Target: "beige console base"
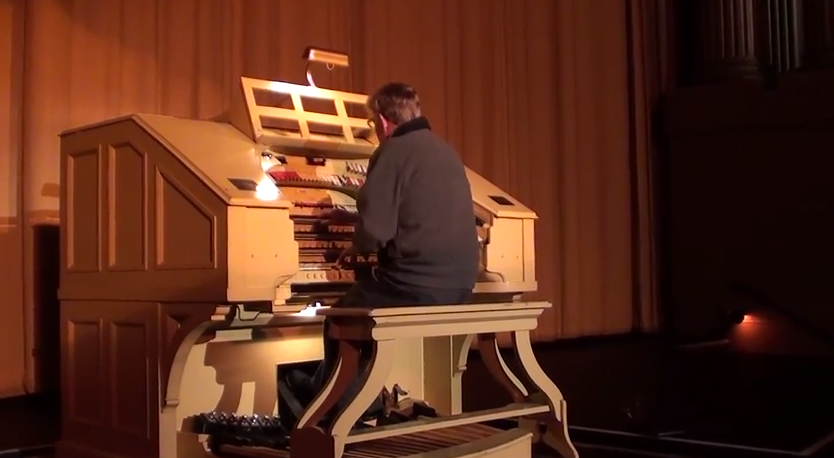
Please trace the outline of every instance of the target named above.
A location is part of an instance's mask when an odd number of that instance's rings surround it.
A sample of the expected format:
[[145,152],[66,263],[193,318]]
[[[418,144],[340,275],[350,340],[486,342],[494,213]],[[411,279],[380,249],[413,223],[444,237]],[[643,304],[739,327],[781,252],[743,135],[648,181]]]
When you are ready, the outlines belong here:
[[[321,317],[244,312],[235,307],[207,304],[166,304],[142,302],[64,301],[62,308],[62,336],[64,344],[64,430],[56,451],[57,458],[187,458],[206,457],[204,438],[191,432],[191,416],[210,411],[271,415],[277,410],[276,365],[320,360],[322,356]],[[448,400],[460,398],[460,356],[454,358],[453,340],[449,338],[423,339],[405,339],[398,344],[398,359],[386,383],[389,387],[396,383],[410,390],[411,397],[428,399],[446,413],[459,412],[459,401],[453,406]],[[458,355],[464,339],[457,339]],[[428,373],[448,375],[423,377]]]

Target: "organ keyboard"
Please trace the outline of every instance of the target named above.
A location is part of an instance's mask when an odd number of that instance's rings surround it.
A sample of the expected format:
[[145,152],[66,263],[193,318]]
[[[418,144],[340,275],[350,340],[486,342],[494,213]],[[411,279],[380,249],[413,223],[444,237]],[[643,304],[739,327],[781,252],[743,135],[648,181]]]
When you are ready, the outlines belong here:
[[[369,159],[377,143],[364,117],[353,114],[364,105],[367,95],[243,77],[226,118],[215,122],[137,113],[69,130],[61,133],[61,307],[63,435],[56,449],[57,458],[86,458],[91,456],[168,458],[205,456],[205,438],[194,425],[196,415],[212,411],[268,417],[277,413],[276,376],[283,364],[315,361],[321,358],[320,318],[308,313],[309,307],[330,304],[377,261],[360,255],[337,267],[334,261],[351,240],[351,225],[322,225],[321,213],[334,208],[354,210],[356,195],[365,178]],[[482,248],[482,272],[474,293],[477,301],[511,301],[536,288],[534,254],[534,212],[471,170],[467,170]],[[403,340],[387,387],[399,382],[417,399],[425,399],[442,414],[460,411],[463,338],[434,338]],[[328,110],[314,111],[313,107],[329,104]]]
[[290,214],[294,227],[294,236],[299,248],[299,272],[293,279],[294,284],[328,283],[332,289],[337,283],[349,284],[355,281],[355,272],[372,267],[376,262],[376,256],[350,256],[340,265],[336,266],[336,261],[343,250],[350,245],[354,229],[352,225],[323,225],[320,215],[335,209],[355,212],[355,198],[367,172],[367,161],[354,160],[344,161],[319,157],[302,157],[274,156],[267,154],[268,160],[273,164],[267,170],[267,174],[281,191],[284,198],[292,202]]

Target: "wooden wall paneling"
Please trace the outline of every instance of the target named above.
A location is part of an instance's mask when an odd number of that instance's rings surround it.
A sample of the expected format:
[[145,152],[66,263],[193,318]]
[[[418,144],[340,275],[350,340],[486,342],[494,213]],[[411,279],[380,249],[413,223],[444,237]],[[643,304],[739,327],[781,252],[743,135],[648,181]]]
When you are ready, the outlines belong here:
[[23,0],[1,0],[0,5],[0,298],[0,311],[3,317],[3,328],[0,334],[0,375],[0,398],[22,394],[25,390],[24,381],[27,351],[25,329],[25,311],[23,297],[22,207],[21,202],[22,123],[21,123],[23,71]]
[[[541,218],[537,227],[539,298],[551,300],[555,306],[542,321],[537,340],[626,332],[633,328],[635,300],[633,296],[633,232],[651,230],[633,224],[629,94],[627,8],[622,2],[595,4],[578,0],[488,0],[473,8],[468,1],[427,0],[419,5],[381,0],[263,0],[217,1],[43,0],[25,3],[25,38],[13,44],[22,61],[22,171],[15,172],[22,187],[24,226],[57,222],[58,133],[67,128],[136,111],[202,118],[216,117],[227,108],[231,90],[240,75],[305,83],[302,50],[309,45],[348,51],[353,65],[349,71],[316,72],[316,82],[322,86],[369,92],[390,79],[408,81],[421,91],[426,112],[436,129],[460,150],[468,165],[534,208]],[[13,300],[12,309],[34,310],[33,271],[28,267],[24,301]],[[32,267],[34,251],[31,233],[25,240],[24,265]],[[28,369],[28,386],[33,388],[38,375]],[[23,4],[22,0],[2,0],[4,15],[10,4]],[[34,335],[32,318],[28,318],[25,334]],[[13,72],[1,68],[4,85]],[[4,164],[12,158],[4,151]]]

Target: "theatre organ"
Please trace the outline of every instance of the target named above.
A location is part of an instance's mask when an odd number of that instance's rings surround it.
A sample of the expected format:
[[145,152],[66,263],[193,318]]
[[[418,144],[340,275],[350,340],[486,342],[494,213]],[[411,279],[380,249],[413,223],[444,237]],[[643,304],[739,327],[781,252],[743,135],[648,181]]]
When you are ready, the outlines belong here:
[[[243,77],[227,117],[220,120],[197,120],[139,113],[69,130],[61,134],[61,307],[63,430],[57,453],[58,458],[206,456],[202,436],[194,431],[193,416],[211,411],[268,416],[276,413],[276,367],[286,363],[321,359],[320,320],[309,309],[331,303],[374,264],[376,259],[358,257],[338,266],[334,262],[351,237],[352,226],[321,225],[321,213],[333,208],[352,209],[377,142],[362,112],[367,95]],[[533,211],[477,174],[468,169],[482,250],[482,274],[474,292],[476,301],[510,301],[535,288]],[[460,411],[461,338],[414,339],[402,344],[388,386],[397,383],[446,414]]]

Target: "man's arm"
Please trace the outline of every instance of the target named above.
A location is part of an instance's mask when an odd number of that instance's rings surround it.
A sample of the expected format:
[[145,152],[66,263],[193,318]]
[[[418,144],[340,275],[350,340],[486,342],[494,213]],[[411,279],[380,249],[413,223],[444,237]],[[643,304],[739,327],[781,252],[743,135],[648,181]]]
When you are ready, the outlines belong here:
[[359,253],[374,253],[384,247],[394,236],[397,230],[399,208],[402,191],[402,173],[397,163],[398,158],[393,151],[386,152],[380,149],[372,162],[365,182],[360,189],[357,201],[359,220],[356,226],[353,241],[353,245]]
[[322,224],[329,225],[337,225],[341,224],[350,225],[356,225],[359,221],[359,217],[357,213],[340,208],[336,208],[322,213],[317,216],[322,219]]

